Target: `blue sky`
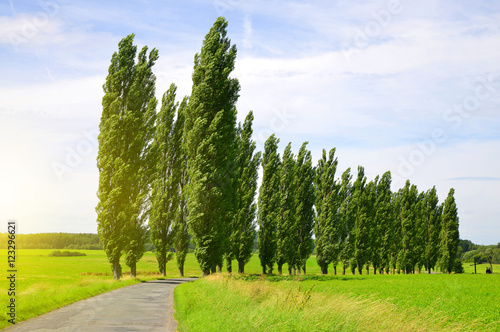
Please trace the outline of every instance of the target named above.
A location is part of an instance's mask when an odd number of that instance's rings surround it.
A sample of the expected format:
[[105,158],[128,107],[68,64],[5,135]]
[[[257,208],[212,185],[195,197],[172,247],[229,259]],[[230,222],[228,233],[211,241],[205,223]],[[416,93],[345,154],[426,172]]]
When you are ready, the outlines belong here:
[[189,95],[194,54],[200,50],[203,39],[217,17],[223,15],[229,22],[229,36],[239,50],[234,74],[242,84],[238,106],[240,121],[252,109],[255,115],[254,131],[259,148],[273,131],[281,139],[281,150],[290,140],[295,151],[307,140],[316,160],[324,149],[336,147],[339,160],[339,176],[348,167],[364,166],[369,180],[390,169],[393,176],[393,190],[400,189],[407,178],[423,192],[435,185],[441,202],[453,186],[459,210],[461,237],[483,244],[500,242],[500,208],[498,190],[500,176],[500,3],[495,1],[283,1],[238,0],[146,1],[92,1],[46,0],[38,2],[5,0],[0,3],[0,168],[0,220],[17,219],[21,232],[96,232],[95,211],[98,176],[95,160],[98,148],[96,139],[101,111],[102,88],[111,56],[121,39],[132,32],[138,45],[159,48],[160,57],[155,68],[158,97],[174,82],[178,85],[178,97]]

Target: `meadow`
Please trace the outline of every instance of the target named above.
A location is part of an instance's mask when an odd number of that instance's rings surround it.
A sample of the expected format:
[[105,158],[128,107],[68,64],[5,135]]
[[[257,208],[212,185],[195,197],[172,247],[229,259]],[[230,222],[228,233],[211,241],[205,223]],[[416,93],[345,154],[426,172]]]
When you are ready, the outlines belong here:
[[456,275],[362,275],[330,276],[311,275],[290,277],[286,276],[233,276],[226,274],[215,274],[191,283],[181,285],[175,289],[175,316],[179,323],[179,331],[345,331],[500,331],[500,275],[474,275],[470,274]]
[[[500,274],[484,275],[485,264],[477,266],[481,275],[470,275],[475,267],[463,264],[467,273],[463,275],[372,275],[360,275],[332,276],[319,276],[320,270],[312,256],[308,261],[307,268],[308,275],[295,277],[277,276],[261,279],[260,274],[261,269],[258,256],[254,255],[245,270],[247,274],[233,278],[216,276],[178,287],[175,292],[177,316],[180,326],[185,331],[197,330],[189,325],[202,310],[204,300],[221,305],[211,307],[217,311],[218,321],[209,316],[204,320],[233,325],[235,317],[255,317],[250,314],[256,310],[268,310],[260,304],[267,302],[254,293],[264,294],[277,299],[281,296],[298,299],[302,296],[337,298],[345,297],[361,301],[375,301],[399,310],[410,310],[409,316],[435,309],[444,314],[452,323],[479,320],[483,325],[500,320]],[[26,320],[79,300],[121,287],[144,281],[161,278],[158,272],[157,263],[153,253],[147,252],[137,265],[138,278],[130,278],[128,267],[122,262],[124,276],[119,282],[112,279],[110,266],[104,252],[100,250],[79,250],[88,256],[64,257],[48,256],[54,251],[47,249],[18,249],[16,260],[16,322]],[[0,303],[7,305],[9,300],[6,251],[0,251],[0,258],[4,263],[4,277],[0,278]],[[187,254],[184,274],[189,277],[201,277],[201,272],[193,254]],[[219,311],[228,310],[231,296],[238,303],[247,301],[247,307],[238,315],[238,305],[231,306],[227,316],[219,315]],[[288,317],[277,315],[283,319],[289,319],[287,325],[298,321],[292,309],[278,305],[275,310],[292,313]],[[174,259],[167,263],[167,278],[178,277],[178,271]],[[9,326],[6,311],[2,310],[0,314],[0,329]],[[244,290],[248,287],[254,289],[249,293]],[[500,266],[494,266],[494,271],[500,271]],[[237,269],[236,262],[233,262],[233,271]],[[309,305],[318,301],[308,300]],[[188,307],[191,315],[185,315]],[[213,289],[206,293],[206,287]]]

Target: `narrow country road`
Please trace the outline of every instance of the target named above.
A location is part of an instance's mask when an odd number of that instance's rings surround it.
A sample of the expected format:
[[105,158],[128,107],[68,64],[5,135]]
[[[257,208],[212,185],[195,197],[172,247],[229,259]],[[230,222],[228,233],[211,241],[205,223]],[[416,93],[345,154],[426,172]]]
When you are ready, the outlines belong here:
[[8,327],[3,331],[10,332],[59,331],[63,332],[80,331],[176,331],[177,323],[173,317],[173,289],[178,285],[186,282],[195,280],[195,278],[175,278],[177,279],[156,280],[124,287],[74,303],[32,319]]

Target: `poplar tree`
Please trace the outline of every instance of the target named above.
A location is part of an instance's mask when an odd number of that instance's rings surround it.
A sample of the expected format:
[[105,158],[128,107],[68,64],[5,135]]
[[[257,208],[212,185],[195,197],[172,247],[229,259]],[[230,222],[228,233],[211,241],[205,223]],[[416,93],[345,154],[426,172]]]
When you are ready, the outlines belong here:
[[147,204],[152,171],[149,147],[154,134],[154,124],[156,112],[155,79],[152,68],[158,57],[158,52],[155,48],[147,55],[148,48],[144,47],[140,52],[136,63],[137,48],[133,43],[134,35],[132,34],[120,41],[118,51],[113,54],[104,86],[103,111],[100,124],[99,145],[97,164],[100,173],[99,182],[97,212],[98,233],[112,268],[114,278],[119,279],[121,275],[120,257],[125,251],[127,264],[131,269],[131,276],[136,277],[136,263],[142,256],[145,250],[146,228],[144,224],[148,215]]
[[149,224],[151,240],[155,247],[155,255],[158,262],[160,272],[164,277],[166,274],[166,263],[174,257],[170,250],[174,240],[175,233],[173,230],[173,224],[178,212],[179,200],[178,180],[174,174],[177,170],[175,168],[178,155],[175,150],[175,145],[180,143],[175,141],[174,132],[175,123],[174,119],[178,106],[175,102],[176,94],[176,86],[172,84],[166,93],[164,93],[160,110],[157,116],[156,127],[156,133],[153,145],[153,150],[155,154],[155,176],[152,187],[151,208]]
[[438,204],[439,202],[435,186],[426,192],[425,199],[425,218],[426,234],[425,257],[425,267],[429,274],[431,273],[431,269],[434,269],[438,259],[439,253],[439,239],[441,227],[441,205]]
[[258,223],[259,227],[258,234],[258,239],[259,257],[262,268],[263,274],[272,273],[273,266],[275,261],[276,247],[276,221],[278,216],[280,201],[279,189],[280,181],[279,175],[280,167],[280,157],[278,151],[277,152],[279,140],[273,133],[265,142],[264,151],[262,158],[263,176],[261,185],[259,190],[258,205]]
[[414,228],[415,226],[414,247],[415,263],[420,274],[422,267],[426,265],[426,253],[425,255],[427,241],[427,237],[426,202],[425,203],[426,197],[425,191],[418,194],[416,202],[414,207],[415,211]]
[[353,191],[351,169],[349,168],[342,174],[339,195],[340,206],[339,209],[339,237],[340,241],[339,254],[339,259],[343,266],[343,270],[342,274],[345,275],[345,271],[349,264],[354,252],[355,238],[354,230],[355,224],[355,205],[352,200],[352,193]]
[[185,96],[178,109],[176,123],[175,121],[173,140],[174,143],[173,148],[176,158],[174,159],[173,172],[176,185],[177,183],[178,203],[177,214],[176,214],[173,227],[174,235],[174,246],[176,257],[176,261],[180,276],[184,276],[184,265],[190,241],[188,230],[187,218],[188,214],[187,207],[186,186],[188,182],[187,172],[188,162],[186,152],[184,132],[185,113],[188,101],[188,97]]
[[378,186],[379,176],[377,175],[374,180],[369,182],[366,189],[365,200],[365,204],[367,211],[367,232],[368,234],[366,256],[366,266],[367,274],[369,274],[370,262],[373,266],[375,275],[380,263],[379,256],[378,258],[377,254],[380,244],[379,225],[376,218],[377,200],[378,193],[377,192]]
[[229,77],[234,68],[237,50],[227,37],[227,21],[220,16],[205,37],[201,52],[195,55],[194,64],[192,93],[187,108],[185,123],[186,150],[188,158],[188,174],[189,180],[187,188],[188,224],[194,242],[196,246],[195,254],[204,276],[210,274],[212,268],[221,263],[226,247],[230,221],[234,216],[237,204],[236,177],[237,170],[235,166],[236,156],[236,110],[235,105],[239,95],[240,86],[237,79]]
[[[238,273],[244,273],[244,266],[247,264],[251,257],[256,234],[256,205],[254,201],[257,188],[258,170],[261,160],[261,152],[254,154],[256,143],[252,139],[253,130],[252,125],[254,118],[253,113],[251,110],[245,119],[243,126],[238,129],[238,155],[237,159],[238,169],[238,192],[237,190],[238,206],[234,220],[234,224],[230,240],[230,252],[238,262]],[[231,262],[228,258],[228,270],[230,271]]]
[[399,220],[401,224],[401,243],[398,256],[399,267],[407,274],[413,272],[413,269],[416,262],[416,257],[414,249],[414,239],[416,235],[416,226],[417,212],[415,207],[417,202],[418,192],[415,185],[411,185],[409,179],[402,190],[401,201],[401,208],[399,216]]
[[335,148],[331,149],[327,159],[326,150],[323,149],[322,157],[318,162],[318,166],[316,167],[315,182],[314,181],[316,204],[315,202],[316,215],[314,228],[316,259],[322,274],[328,274],[328,265],[337,260],[336,250],[339,246],[338,223],[337,225],[338,211],[338,185],[336,184],[335,175],[338,162],[335,156]]
[[442,227],[440,235],[440,268],[442,272],[452,273],[459,242],[459,225],[458,212],[454,196],[455,189],[451,188],[445,201],[441,219]]
[[392,242],[394,239],[393,234],[393,214],[391,202],[392,193],[391,192],[391,181],[392,183],[391,173],[388,171],[382,175],[377,187],[377,192],[376,215],[375,220],[379,230],[378,234],[380,242],[376,254],[378,257],[380,263],[380,267],[379,269],[380,273],[387,272],[389,271],[390,263],[390,254]]
[[301,147],[297,156],[297,160],[295,166],[295,220],[298,239],[298,249],[297,247],[299,273],[301,267],[304,274],[306,273],[306,262],[311,253],[313,244],[312,237],[314,222],[314,212],[313,208],[315,200],[314,187],[313,183],[314,179],[314,170],[312,164],[311,152],[305,148],[309,142],[304,142]]
[[356,219],[354,232],[355,234],[354,257],[353,257],[359,272],[361,275],[363,266],[367,261],[369,246],[369,228],[368,211],[366,195],[366,177],[364,173],[364,167],[358,165],[358,173],[356,181],[354,182],[353,201],[356,214],[355,221]]
[[297,241],[295,225],[295,184],[294,180],[295,174],[295,161],[293,153],[291,151],[291,142],[285,148],[280,169],[279,200],[279,210],[276,229],[276,261],[278,269],[278,273],[282,275],[282,266],[288,262],[289,274],[296,268],[297,262],[297,254],[294,248],[297,248]]

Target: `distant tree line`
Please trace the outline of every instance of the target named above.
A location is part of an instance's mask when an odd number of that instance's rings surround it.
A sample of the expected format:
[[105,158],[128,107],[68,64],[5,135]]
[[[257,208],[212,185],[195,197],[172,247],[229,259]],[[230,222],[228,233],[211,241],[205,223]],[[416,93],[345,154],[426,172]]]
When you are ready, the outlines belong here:
[[[176,103],[176,87],[173,83],[163,95],[159,108],[155,93],[156,77],[152,70],[159,52],[146,46],[138,53],[133,34],[119,41],[118,51],[113,54],[104,86],[103,111],[101,116],[97,165],[100,173],[97,212],[98,233],[116,279],[121,277],[120,259],[123,255],[132,275],[136,276],[136,263],[143,256],[148,236],[154,245],[159,271],[165,275],[166,263],[173,258],[173,246],[181,276],[190,240],[195,244],[194,252],[204,276],[222,269],[224,259],[230,272],[233,260],[238,262],[238,272],[242,273],[252,254],[258,226],[258,249],[263,273],[272,272],[276,263],[279,274],[286,263],[290,272],[306,272],[306,262],[315,244],[316,256],[324,274],[330,264],[340,262],[360,272],[371,265],[378,271],[401,271],[408,273],[420,268],[432,269],[438,262],[443,271],[452,271],[458,245],[458,218],[452,189],[443,205],[438,205],[435,188],[423,194],[409,183],[395,194],[390,191],[391,179],[390,172],[368,183],[361,166],[353,183],[350,170],[345,171],[340,180],[336,176],[337,161],[333,150],[322,158],[317,166],[313,166],[311,154],[304,142],[296,157],[288,144],[281,158],[277,150],[279,139],[273,135],[266,141],[263,154],[255,151],[256,145],[252,138],[253,112],[249,112],[243,124],[236,124],[236,103],[239,97],[240,86],[238,80],[232,76],[237,50],[227,36],[227,21],[220,16],[205,37],[201,51],[194,56],[191,95]],[[256,205],[258,168],[263,167],[263,177]]]
[[490,264],[490,268],[493,264],[500,264],[500,242],[496,245],[480,245],[474,244],[468,240],[460,240],[459,252],[458,254],[463,262],[481,264],[485,263]]
[[[16,244],[18,249],[70,249],[93,250],[102,250],[102,246],[97,234],[87,233],[38,233],[34,234],[16,234]],[[0,236],[0,244],[3,248],[7,248],[7,234],[3,232]]]

